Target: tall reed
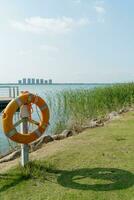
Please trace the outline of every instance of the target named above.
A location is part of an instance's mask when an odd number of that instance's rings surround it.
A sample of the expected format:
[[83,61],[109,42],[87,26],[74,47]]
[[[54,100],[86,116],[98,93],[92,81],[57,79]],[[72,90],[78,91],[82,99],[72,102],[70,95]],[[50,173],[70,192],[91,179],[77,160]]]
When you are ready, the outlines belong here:
[[86,120],[94,118],[99,118],[104,116],[108,113],[112,111],[117,111],[123,107],[130,106],[134,105],[134,83],[127,83],[125,84],[117,84],[110,86],[106,86],[102,88],[89,89],[75,90],[65,91],[61,92],[56,95],[56,103],[55,108],[57,109],[56,113],[56,122],[55,131],[59,133],[62,129],[67,128],[75,124],[79,124],[80,125],[86,121]]

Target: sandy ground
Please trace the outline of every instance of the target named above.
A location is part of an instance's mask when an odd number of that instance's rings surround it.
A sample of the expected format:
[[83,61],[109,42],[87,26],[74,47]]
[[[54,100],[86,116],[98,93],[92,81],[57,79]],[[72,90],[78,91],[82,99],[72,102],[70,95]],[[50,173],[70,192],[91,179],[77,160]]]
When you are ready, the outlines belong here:
[[[34,160],[34,159],[38,160],[49,156],[53,155],[58,152],[58,153],[62,151],[63,147],[65,147],[70,140],[70,143],[73,137],[69,138],[64,139],[66,140],[54,141],[50,143],[46,144],[45,143],[43,147],[34,152],[30,153],[30,160]],[[4,173],[6,171],[20,164],[21,158],[18,158],[12,161],[0,163],[0,173]]]

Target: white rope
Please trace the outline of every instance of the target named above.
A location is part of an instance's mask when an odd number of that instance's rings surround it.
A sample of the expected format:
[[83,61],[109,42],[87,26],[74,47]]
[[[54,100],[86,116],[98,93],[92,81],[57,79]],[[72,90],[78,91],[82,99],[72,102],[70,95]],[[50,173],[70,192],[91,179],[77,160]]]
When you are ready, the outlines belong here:
[[20,109],[20,117],[23,118],[29,118],[30,116],[29,109],[28,111],[28,106],[26,105],[22,105]]

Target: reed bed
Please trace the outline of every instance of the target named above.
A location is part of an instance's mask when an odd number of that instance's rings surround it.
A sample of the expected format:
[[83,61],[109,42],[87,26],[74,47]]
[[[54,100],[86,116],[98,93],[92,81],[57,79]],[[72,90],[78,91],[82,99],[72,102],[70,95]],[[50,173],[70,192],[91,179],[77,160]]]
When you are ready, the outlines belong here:
[[101,118],[112,111],[119,111],[121,108],[125,107],[129,107],[133,105],[134,103],[134,83],[126,83],[124,84],[116,84],[109,86],[102,87],[91,89],[76,90],[64,91],[57,94],[55,98],[56,100],[54,104],[53,105],[55,109],[56,107],[55,113],[56,113],[55,117],[56,117],[55,129],[54,133],[59,133],[66,128],[71,128],[74,126],[81,126],[85,121],[90,120],[94,118]]

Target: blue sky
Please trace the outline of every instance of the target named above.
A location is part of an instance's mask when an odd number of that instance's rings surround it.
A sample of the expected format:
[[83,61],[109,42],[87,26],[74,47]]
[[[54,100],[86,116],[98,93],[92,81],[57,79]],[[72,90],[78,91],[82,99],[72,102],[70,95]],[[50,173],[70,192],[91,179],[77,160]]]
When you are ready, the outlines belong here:
[[0,0],[0,65],[1,69],[0,76],[0,82],[13,82],[24,77],[52,78],[54,82],[123,82],[134,81],[134,11],[134,1],[132,0],[125,1],[121,0],[48,0],[25,0],[21,1],[17,0]]

